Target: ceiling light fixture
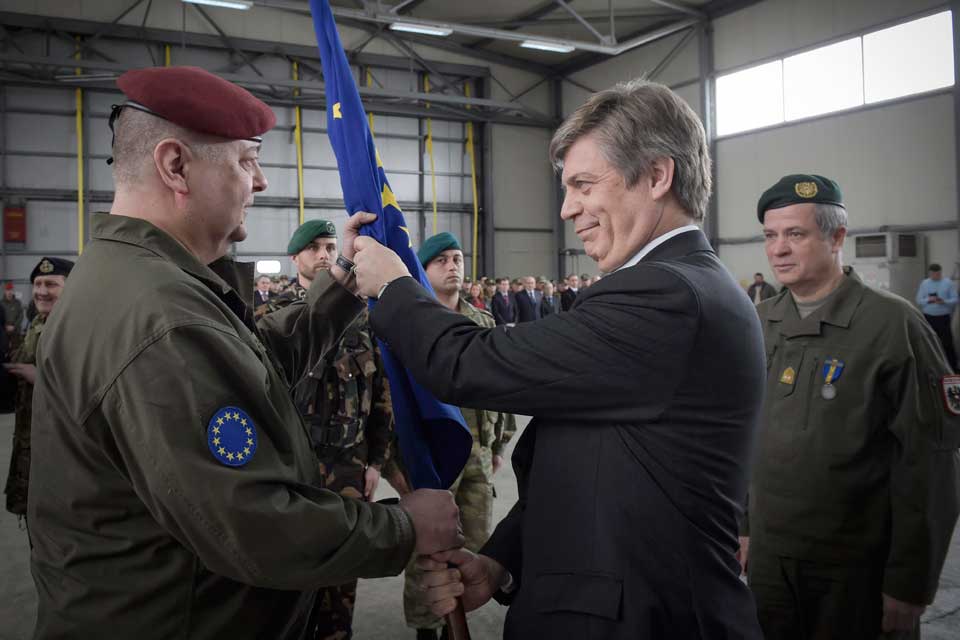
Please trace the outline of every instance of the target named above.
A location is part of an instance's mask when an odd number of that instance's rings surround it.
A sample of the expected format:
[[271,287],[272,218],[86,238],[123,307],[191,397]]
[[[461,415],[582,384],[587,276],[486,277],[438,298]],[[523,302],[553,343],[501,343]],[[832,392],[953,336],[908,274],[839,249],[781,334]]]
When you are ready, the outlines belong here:
[[524,48],[561,53],[568,53],[573,52],[576,48],[575,46],[551,42],[532,40],[525,40],[519,45]]
[[446,37],[453,33],[452,29],[442,27],[430,26],[404,22],[395,22],[390,24],[390,29],[396,31],[406,32],[433,36]]
[[252,0],[181,0],[185,3],[204,5],[223,8],[228,8],[242,10],[249,10],[253,5]]

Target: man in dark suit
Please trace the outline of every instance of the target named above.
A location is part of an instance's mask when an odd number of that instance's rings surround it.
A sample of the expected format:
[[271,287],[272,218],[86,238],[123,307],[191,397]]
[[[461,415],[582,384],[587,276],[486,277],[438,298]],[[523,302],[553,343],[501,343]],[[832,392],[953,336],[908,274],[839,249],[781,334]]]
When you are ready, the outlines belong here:
[[254,309],[268,303],[274,296],[270,291],[271,281],[270,276],[262,275],[257,278],[256,284],[256,288],[254,292]]
[[560,312],[559,311],[559,300],[558,296],[554,295],[554,286],[552,282],[546,281],[543,286],[542,298],[540,304],[541,317]]
[[510,280],[507,278],[499,278],[497,281],[497,290],[493,297],[491,304],[491,311],[495,319],[497,325],[512,324],[517,322],[517,306],[513,295],[510,291]]
[[363,295],[381,294],[370,319],[373,327],[418,380],[447,403],[534,415],[512,457],[520,498],[478,555],[461,548],[419,559],[435,614],[451,612],[459,594],[467,611],[494,597],[510,606],[503,635],[509,640],[530,638],[677,639],[760,639],[756,610],[748,588],[739,580],[737,521],[742,512],[765,371],[763,345],[757,312],[694,223],[703,220],[710,192],[710,161],[702,124],[688,104],[663,85],[638,80],[595,94],[558,129],[549,148],[567,189],[560,217],[572,222],[586,252],[607,276],[581,293],[571,311],[510,328],[482,329],[442,307],[411,278],[397,256],[368,237],[355,241],[358,284]]
[[542,316],[540,306],[541,294],[536,289],[536,282],[533,276],[527,276],[521,279],[523,287],[514,297],[516,302],[518,323],[529,322],[540,319]]
[[563,293],[561,297],[561,311],[568,311],[572,306],[578,295],[580,285],[579,276],[576,274],[569,274],[566,279],[567,288]]

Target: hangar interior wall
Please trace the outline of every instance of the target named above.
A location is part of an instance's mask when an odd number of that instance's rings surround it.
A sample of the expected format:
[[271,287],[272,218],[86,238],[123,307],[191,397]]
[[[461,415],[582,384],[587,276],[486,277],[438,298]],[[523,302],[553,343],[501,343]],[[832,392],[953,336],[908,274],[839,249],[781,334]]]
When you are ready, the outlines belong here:
[[[13,280],[26,300],[28,275],[41,254],[75,258],[78,252],[76,103],[74,87],[45,87],[6,81],[0,84],[0,204],[27,208],[27,243],[0,249],[0,278]],[[545,161],[547,131],[529,127],[474,124],[479,207],[479,271],[500,261],[506,273],[554,273],[554,237],[532,230],[551,226],[554,203],[535,195],[535,189],[549,195],[550,170]],[[473,192],[465,123],[445,120],[440,109],[432,121],[437,213],[434,219],[429,157],[425,150],[426,118],[373,113],[374,136],[392,186],[404,210],[414,247],[434,231],[451,231],[461,238],[469,276],[473,245]],[[235,246],[236,258],[244,260],[279,260],[284,274],[294,272],[284,249],[299,219],[293,106],[272,105],[277,117],[277,127],[266,135],[260,158],[270,185],[248,214],[249,239]],[[326,134],[326,114],[322,108],[302,108],[305,219],[328,217],[341,229],[346,218],[334,156]],[[112,196],[111,169],[104,163],[110,152],[110,133],[106,124],[111,105],[123,98],[119,92],[84,88],[82,92],[86,208],[84,241],[89,241],[89,214],[107,210]],[[547,113],[549,101],[547,82],[528,91],[540,78],[535,74],[419,45],[410,45],[425,59],[476,67],[478,76],[462,79],[472,83],[474,96],[485,86],[490,99],[517,102]],[[316,46],[310,19],[256,6],[248,12],[204,8],[224,31],[241,38]],[[131,4],[126,0],[44,2],[37,0],[11,0],[2,10],[27,14],[108,23]],[[171,64],[191,64],[252,77],[255,72],[226,50],[187,46],[170,48]],[[150,27],[208,34],[216,32],[195,13],[177,2],[152,3]],[[429,75],[410,64],[410,70],[357,66],[353,70],[362,85],[369,69],[374,86],[405,91],[420,91]],[[153,56],[142,43],[103,36],[96,49],[129,67],[162,64],[162,48],[153,46]],[[67,59],[76,51],[69,38],[23,35],[15,42],[23,54]],[[277,57],[261,56],[254,63],[268,77],[291,77],[290,63]],[[363,52],[397,57],[403,52],[376,38],[365,47]],[[369,38],[363,31],[341,26],[341,37],[348,50]],[[487,225],[499,227],[489,248],[483,240]],[[496,199],[484,186],[500,184]],[[497,141],[497,149],[485,150],[485,142]]]
[[[714,155],[716,214],[719,225],[719,256],[738,280],[747,282],[755,271],[774,281],[766,260],[754,209],[760,193],[784,174],[802,172],[822,173],[835,178],[843,187],[853,232],[890,225],[937,225],[937,230],[923,232],[927,261],[941,262],[949,272],[958,260],[956,139],[953,89],[951,88],[716,139]],[[946,7],[941,0],[919,0],[907,3],[894,0],[812,0],[800,3],[789,0],[766,0],[712,21],[713,75],[718,75],[896,23]],[[601,90],[621,81],[659,71],[653,79],[673,87],[703,118],[700,40],[692,36],[665,66],[658,67],[683,35],[677,34],[578,72],[571,77],[591,90]],[[568,115],[590,95],[587,89],[564,82],[563,113]],[[584,256],[568,257],[569,270],[592,272],[592,262]],[[567,247],[581,246],[569,227],[563,237]],[[853,261],[853,238],[844,247],[845,262]]]

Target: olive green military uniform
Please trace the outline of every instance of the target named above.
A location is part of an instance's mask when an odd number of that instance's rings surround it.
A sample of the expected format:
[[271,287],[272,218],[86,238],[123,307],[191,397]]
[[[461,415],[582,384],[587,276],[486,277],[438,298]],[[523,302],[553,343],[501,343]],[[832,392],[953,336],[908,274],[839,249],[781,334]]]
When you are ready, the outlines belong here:
[[802,320],[791,294],[786,291],[759,304],[767,355],[766,401],[751,485],[749,533],[749,582],[757,600],[759,618],[767,640],[821,638],[879,638],[883,594],[912,604],[932,603],[960,505],[957,449],[960,444],[960,412],[946,408],[944,392],[950,385],[950,371],[935,335],[918,312],[901,298],[866,286],[850,269],[845,279],[817,310]]
[[[511,414],[466,408],[461,408],[462,413],[473,437],[473,446],[463,471],[450,489],[459,508],[466,548],[476,553],[487,540],[491,533],[494,495],[492,459],[494,455],[502,455],[507,444],[516,431],[515,417]],[[443,625],[443,621],[432,614],[423,599],[423,593],[419,586],[423,574],[412,561],[406,568],[404,591],[404,611],[408,627],[423,629],[436,629]],[[494,318],[489,312],[476,308],[461,297],[458,304],[458,311],[483,327],[492,329],[496,326]]]
[[[308,427],[318,457],[320,473],[324,487],[345,497],[363,500],[366,466],[382,467],[390,440],[392,427],[392,409],[388,385],[379,351],[370,332],[368,316],[365,310],[346,330],[336,350],[310,368],[306,379],[294,387],[294,401]],[[351,638],[353,609],[355,605],[357,580],[345,584],[322,588],[318,593],[314,616],[317,624],[314,637],[318,640]],[[293,288],[267,303],[272,310],[279,310],[306,296],[306,290],[297,283]]]
[[[323,273],[315,280],[304,301],[266,317],[257,329],[239,287],[201,263],[172,238],[146,221],[99,213],[92,218],[92,240],[76,266],[40,340],[34,409],[33,458],[28,519],[34,546],[32,569],[39,597],[36,639],[109,637],[124,638],[306,638],[316,588],[353,579],[399,574],[415,549],[412,522],[402,508],[346,499],[323,488],[310,438],[289,393],[296,376],[332,348],[364,303]],[[113,293],[109,313],[96,293],[106,288]],[[248,290],[254,273],[233,264],[232,275],[243,274]]]
[[[32,397],[33,393],[33,385],[18,376],[15,400],[15,421],[11,459],[5,490],[7,511],[20,516],[26,516],[27,506],[30,462]],[[38,315],[34,318],[20,346],[13,354],[11,361],[15,363],[35,364],[38,341],[45,325],[46,317]]]

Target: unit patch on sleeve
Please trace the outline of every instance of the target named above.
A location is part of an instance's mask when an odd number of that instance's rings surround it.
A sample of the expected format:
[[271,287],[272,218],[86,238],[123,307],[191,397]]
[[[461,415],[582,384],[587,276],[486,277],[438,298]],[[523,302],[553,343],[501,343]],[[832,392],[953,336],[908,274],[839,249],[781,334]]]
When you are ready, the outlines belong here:
[[227,406],[217,410],[208,423],[207,435],[208,445],[213,456],[220,462],[226,465],[235,467],[243,465],[250,461],[257,448],[257,434],[253,420],[241,408]]

